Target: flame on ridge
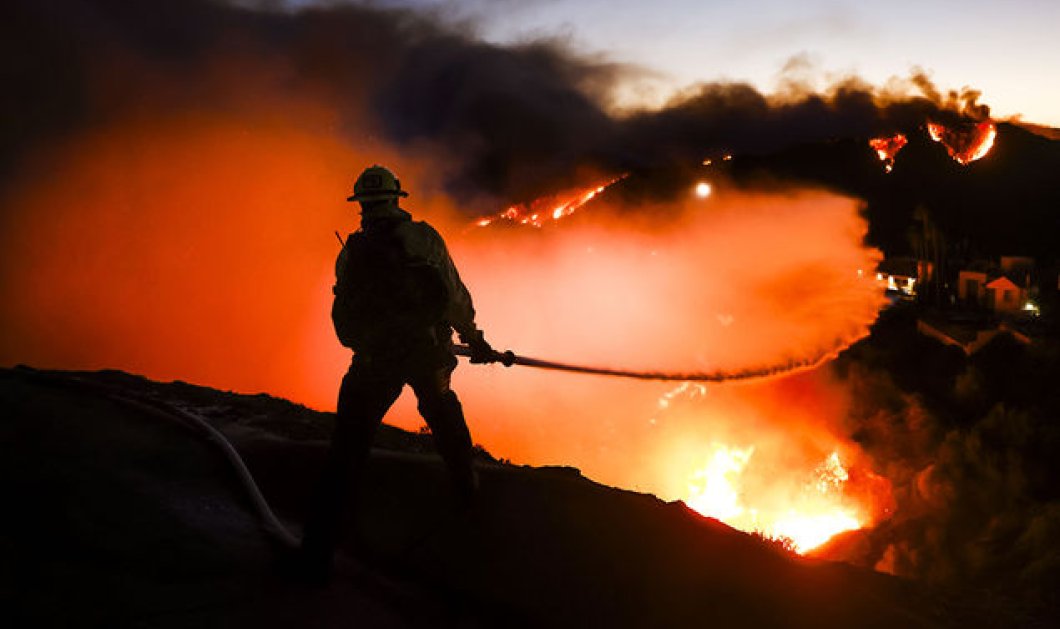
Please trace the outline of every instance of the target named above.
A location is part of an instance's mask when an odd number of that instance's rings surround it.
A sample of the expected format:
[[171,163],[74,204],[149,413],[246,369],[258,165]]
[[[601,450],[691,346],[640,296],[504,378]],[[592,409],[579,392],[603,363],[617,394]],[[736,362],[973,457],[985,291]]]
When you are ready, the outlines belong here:
[[572,214],[612,185],[626,178],[629,174],[623,174],[606,182],[587,189],[581,189],[535,200],[529,203],[512,205],[500,213],[478,219],[473,223],[479,227],[485,227],[497,222],[505,222],[541,228],[548,222],[557,221]]
[[703,515],[715,518],[745,532],[757,532],[768,538],[781,540],[798,553],[803,554],[823,544],[837,534],[861,528],[867,524],[865,516],[844,497],[843,488],[850,475],[840,459],[838,450],[832,452],[818,465],[784,506],[774,505],[770,508],[752,506],[753,496],[747,496],[742,481],[755,452],[755,446],[743,448],[714,443],[704,466],[693,472],[688,481],[689,494],[685,501],[687,505]]
[[955,126],[946,126],[940,123],[928,121],[926,127],[931,139],[945,146],[950,156],[961,165],[966,165],[983,157],[989,152],[995,141],[997,133],[996,125],[989,120],[967,125]]
[[896,155],[908,142],[907,137],[901,133],[897,133],[892,136],[886,136],[875,138],[869,140],[869,145],[875,152],[884,165],[885,172],[890,173],[893,168]]

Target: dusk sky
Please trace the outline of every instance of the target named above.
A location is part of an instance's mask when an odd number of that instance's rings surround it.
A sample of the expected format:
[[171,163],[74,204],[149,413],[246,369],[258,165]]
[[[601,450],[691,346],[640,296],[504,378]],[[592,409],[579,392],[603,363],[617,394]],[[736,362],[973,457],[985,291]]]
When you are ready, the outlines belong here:
[[[1020,115],[1026,121],[1060,127],[1060,46],[1055,38],[1060,20],[1060,3],[1053,0],[1013,0],[1008,2],[923,0],[894,0],[887,2],[856,2],[849,0],[806,0],[797,3],[775,0],[711,1],[679,0],[535,0],[492,2],[481,0],[395,0],[375,5],[429,8],[448,16],[475,19],[482,38],[500,43],[539,37],[561,37],[577,51],[640,67],[646,72],[626,89],[625,99],[638,93],[644,102],[659,102],[675,89],[701,81],[729,80],[749,81],[767,93],[774,91],[783,68],[796,58],[803,74],[823,86],[831,79],[855,74],[878,86],[894,76],[906,77],[915,66],[924,69],[941,90],[971,87],[983,91],[982,101],[990,105],[996,118]],[[306,0],[290,0],[293,5],[307,4]]]

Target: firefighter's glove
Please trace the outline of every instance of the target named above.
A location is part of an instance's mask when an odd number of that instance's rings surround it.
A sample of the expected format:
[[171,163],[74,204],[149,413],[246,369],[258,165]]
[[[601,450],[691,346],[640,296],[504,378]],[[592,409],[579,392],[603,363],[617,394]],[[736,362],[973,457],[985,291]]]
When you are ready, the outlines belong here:
[[499,359],[499,355],[485,339],[481,335],[476,338],[469,341],[468,344],[470,352],[470,362],[474,364],[483,364],[495,362]]

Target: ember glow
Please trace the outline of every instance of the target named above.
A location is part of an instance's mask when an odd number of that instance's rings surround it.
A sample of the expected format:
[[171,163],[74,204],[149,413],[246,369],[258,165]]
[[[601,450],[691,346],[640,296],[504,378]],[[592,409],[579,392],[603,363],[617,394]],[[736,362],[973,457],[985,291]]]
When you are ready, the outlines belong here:
[[510,206],[498,214],[478,219],[475,224],[480,227],[485,227],[498,222],[505,222],[541,228],[548,222],[557,221],[572,214],[596,197],[609,187],[628,176],[624,174],[603,183],[587,188],[579,189],[537,199],[529,203]]
[[886,136],[875,138],[869,140],[869,145],[877,154],[879,158],[884,165],[885,172],[890,173],[894,167],[895,158],[898,153],[909,141],[904,134],[898,133],[892,136]]
[[990,121],[985,121],[957,126],[946,126],[940,123],[929,121],[926,126],[931,139],[944,145],[948,153],[953,159],[962,165],[966,165],[983,157],[988,154],[995,141],[997,133],[996,125]]

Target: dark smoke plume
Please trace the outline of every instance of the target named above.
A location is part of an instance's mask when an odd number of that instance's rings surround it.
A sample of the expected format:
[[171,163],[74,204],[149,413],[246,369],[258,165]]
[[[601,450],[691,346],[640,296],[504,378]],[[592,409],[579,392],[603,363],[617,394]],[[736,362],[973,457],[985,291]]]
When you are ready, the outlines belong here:
[[943,95],[920,73],[908,82],[920,95],[890,98],[852,78],[823,94],[791,93],[777,100],[741,83],[705,84],[691,88],[662,109],[618,117],[604,106],[607,90],[625,75],[623,67],[575,55],[558,42],[540,41],[506,48],[482,42],[456,20],[446,23],[406,10],[342,4],[288,11],[202,0],[13,0],[0,9],[0,71],[7,94],[0,103],[0,178],[9,178],[25,157],[42,145],[113,120],[160,111],[218,109],[233,110],[283,94],[324,100],[341,113],[340,131],[354,144],[375,137],[412,149],[428,148],[447,158],[442,169],[446,190],[479,212],[579,182],[582,169],[617,171],[670,165],[673,160],[701,159],[711,152],[761,152],[825,138],[865,136],[920,124],[927,115],[988,115],[974,92]]
[[90,126],[152,110],[234,108],[281,91],[324,99],[344,115],[342,130],[353,143],[372,133],[405,145],[428,143],[440,147],[455,164],[448,170],[450,189],[462,197],[530,197],[550,185],[574,184],[576,165],[607,161],[616,124],[580,87],[609,82],[616,68],[580,60],[545,42],[507,49],[482,43],[463,33],[406,11],[346,5],[289,12],[246,9],[204,0],[165,0],[149,3],[121,0],[37,2],[18,0],[2,9],[6,94],[0,111],[4,151],[0,165],[8,176],[20,157],[37,145]]
[[738,83],[701,85],[678,97],[660,111],[643,113],[632,117],[627,123],[627,133],[638,154],[652,161],[663,159],[687,161],[713,153],[770,153],[793,145],[841,138],[866,137],[899,129],[914,128],[942,109],[942,102],[924,95],[890,101],[856,79],[850,79],[832,87],[828,94],[796,93],[779,100],[769,98],[747,84]]

